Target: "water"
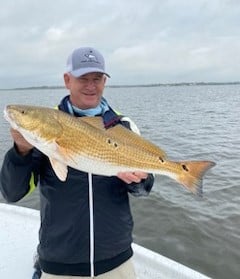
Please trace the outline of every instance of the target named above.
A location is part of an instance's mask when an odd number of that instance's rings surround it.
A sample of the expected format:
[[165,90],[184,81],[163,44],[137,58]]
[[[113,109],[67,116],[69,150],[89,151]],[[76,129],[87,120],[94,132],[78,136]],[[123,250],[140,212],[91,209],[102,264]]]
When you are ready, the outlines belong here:
[[[139,244],[151,249],[201,272],[213,278],[221,279],[232,278],[240,278],[240,173],[239,169],[240,157],[240,130],[239,123],[240,85],[226,85],[224,86],[185,86],[138,88],[106,88],[105,95],[113,107],[134,119],[141,131],[143,136],[149,139],[164,149],[170,158],[175,160],[204,159],[216,161],[217,165],[206,174],[204,181],[204,198],[195,197],[169,178],[161,176],[157,177],[153,190],[149,197],[143,198],[131,198],[132,208],[135,222],[134,241]],[[42,105],[53,107],[66,94],[65,90],[29,90],[24,91],[1,91],[0,110],[2,111],[6,104],[15,103]],[[0,161],[1,163],[5,152],[12,144],[8,131],[10,127],[3,118],[0,122]],[[38,193],[37,191],[30,196],[18,203],[21,205],[39,209]],[[0,201],[4,200],[0,196]]]

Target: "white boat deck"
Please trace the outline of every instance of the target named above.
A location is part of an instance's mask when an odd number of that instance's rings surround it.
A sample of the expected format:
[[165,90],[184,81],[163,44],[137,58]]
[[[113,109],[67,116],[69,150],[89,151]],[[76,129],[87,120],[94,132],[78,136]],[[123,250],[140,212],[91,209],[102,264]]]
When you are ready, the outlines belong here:
[[[39,211],[27,208],[4,204],[0,204],[0,279],[10,279],[14,278],[23,279],[30,279],[33,272],[33,257],[36,252],[36,249],[38,241],[39,217]],[[158,254],[151,251],[136,244],[133,244],[134,254],[134,262],[137,273],[139,279],[203,279],[208,279],[210,278],[187,267]]]

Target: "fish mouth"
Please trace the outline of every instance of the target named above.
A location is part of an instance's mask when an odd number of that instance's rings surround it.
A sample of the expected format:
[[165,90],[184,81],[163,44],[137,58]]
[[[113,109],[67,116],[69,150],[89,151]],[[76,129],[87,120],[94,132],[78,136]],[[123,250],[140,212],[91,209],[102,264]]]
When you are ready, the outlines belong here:
[[3,113],[4,117],[10,124],[13,129],[18,129],[18,125],[17,124],[13,119],[13,117],[11,117],[11,112],[9,110],[9,106],[6,106],[4,109]]
[[4,118],[8,121],[10,121],[10,118],[8,110],[8,106],[5,106],[3,113],[4,114]]

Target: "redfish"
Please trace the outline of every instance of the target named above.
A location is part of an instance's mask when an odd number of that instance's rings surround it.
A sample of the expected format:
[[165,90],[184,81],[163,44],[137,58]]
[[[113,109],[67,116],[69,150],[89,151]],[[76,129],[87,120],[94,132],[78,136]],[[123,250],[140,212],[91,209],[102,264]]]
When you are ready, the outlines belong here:
[[202,180],[204,173],[216,164],[211,161],[181,161],[177,162],[168,160],[166,153],[154,144],[119,124],[106,130],[103,126],[103,122],[101,117],[85,117],[77,118],[59,110],[43,107],[19,105],[8,105],[4,111],[5,118],[9,121],[11,126],[22,134],[25,139],[43,153],[48,156],[56,176],[63,181],[67,180],[68,167],[98,175],[110,176],[114,176],[121,172],[128,172],[141,171],[158,175],[165,175],[175,180],[193,193],[198,194],[202,194]]

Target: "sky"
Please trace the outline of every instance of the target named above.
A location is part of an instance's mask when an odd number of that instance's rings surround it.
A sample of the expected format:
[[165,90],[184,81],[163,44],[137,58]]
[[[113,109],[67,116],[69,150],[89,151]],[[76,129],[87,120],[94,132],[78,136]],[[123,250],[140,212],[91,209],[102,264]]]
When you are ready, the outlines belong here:
[[44,0],[8,0],[1,3],[0,16],[0,88],[9,88],[35,86],[63,86],[63,74],[66,70],[66,61],[69,54],[76,48],[84,46],[90,46],[98,49],[105,58],[107,72],[112,76],[108,81],[108,85],[122,85],[191,82],[225,82],[240,81],[240,0],[123,0],[119,1],[105,0],[58,0],[54,1]]

